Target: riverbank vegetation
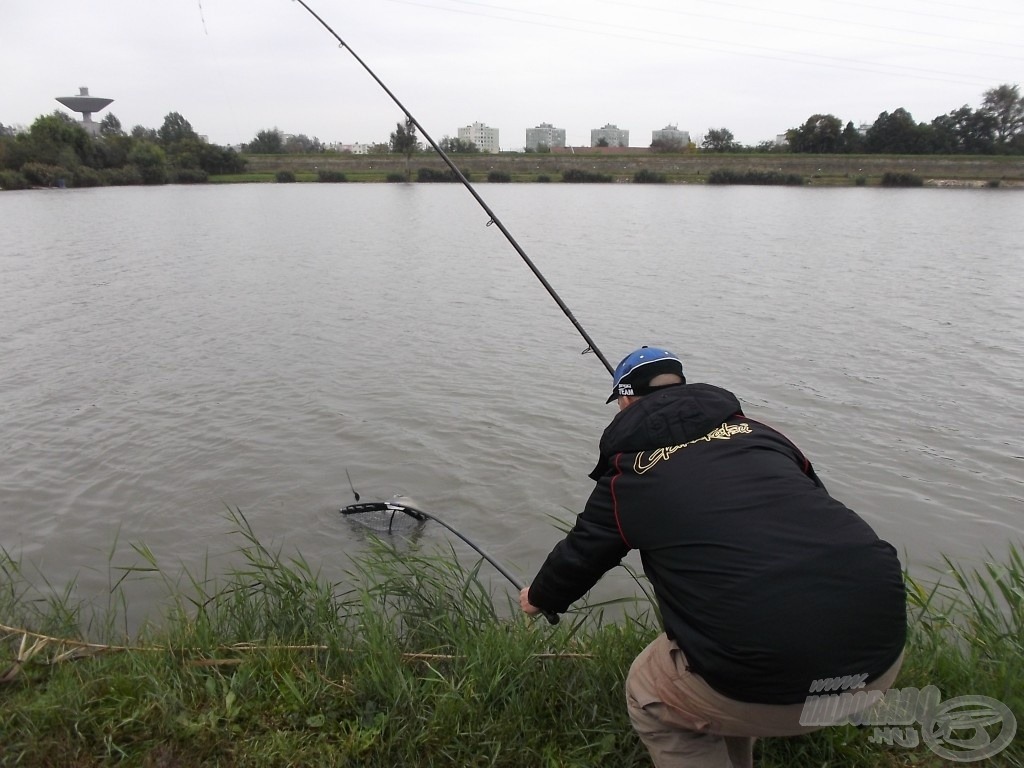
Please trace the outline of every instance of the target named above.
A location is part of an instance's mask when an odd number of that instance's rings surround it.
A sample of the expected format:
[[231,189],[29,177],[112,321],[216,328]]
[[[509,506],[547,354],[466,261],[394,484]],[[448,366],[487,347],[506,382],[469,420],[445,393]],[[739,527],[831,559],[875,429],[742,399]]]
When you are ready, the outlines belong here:
[[26,131],[14,131],[0,126],[0,189],[22,189],[30,187],[90,187],[116,185],[142,185],[206,183],[211,175],[237,173],[244,169],[246,161],[234,150],[204,141],[183,116],[175,112],[168,114],[160,128],[155,130],[137,126],[129,133],[124,132],[114,114],[108,114],[99,125],[99,134],[94,136],[65,113],[58,110],[50,115],[39,116]]
[[[886,174],[907,174],[919,177],[925,187],[946,187],[1024,189],[1024,156],[920,156],[723,153],[653,154],[641,151],[606,154],[515,153],[455,155],[451,158],[472,183],[497,181],[519,183],[705,184],[714,183],[766,183],[820,187],[864,186],[879,187]],[[277,170],[291,170],[299,182],[322,182],[320,174],[325,168],[343,174],[349,182],[404,182],[404,158],[387,155],[338,155],[313,157],[301,155],[264,155],[247,157],[246,173],[223,177],[211,176],[210,183],[236,183],[248,181],[272,181]],[[440,157],[426,153],[413,157],[413,183],[421,181],[456,180]]]
[[[647,147],[524,147],[522,151],[483,154],[472,143],[444,136],[438,144],[465,172],[494,183],[551,181],[611,183],[706,183],[709,178],[740,180],[720,183],[791,183],[796,176],[812,186],[879,186],[885,174],[917,174],[927,186],[1024,187],[1024,99],[1018,86],[1005,84],[986,91],[978,110],[966,105],[921,124],[902,108],[880,114],[872,125],[855,126],[830,114],[815,114],[777,139],[750,146],[739,145],[728,128],[709,128],[700,145],[656,139]],[[444,181],[451,172],[430,147],[420,141],[411,122],[398,123],[389,141],[366,146],[333,148],[303,134],[287,135],[276,129],[259,131],[251,142],[232,149],[207,142],[179,112],[169,112],[159,130],[137,125],[126,133],[113,113],[104,116],[95,135],[60,110],[37,118],[29,128],[16,130],[0,124],[0,190],[33,188],[288,181],[290,172],[296,182],[378,182],[411,181],[428,182]]]
[[772,171],[758,171],[748,170],[742,173],[729,170],[714,170],[708,177],[708,184],[723,185],[727,184],[800,186],[804,185],[804,179],[796,174],[788,174]]
[[[217,580],[196,573],[169,574],[143,545],[135,545],[138,564],[112,571],[111,601],[100,610],[73,603],[67,591],[45,591],[31,585],[24,565],[4,552],[0,564],[0,765],[275,766],[647,766],[650,761],[629,726],[621,688],[631,660],[657,632],[657,621],[643,589],[615,604],[585,606],[555,626],[522,620],[508,591],[491,587],[482,561],[463,566],[455,549],[423,551],[409,542],[375,541],[352,562],[344,581],[328,584],[307,559],[263,545],[240,512],[229,520],[240,538],[235,567]],[[910,581],[911,633],[898,687],[935,685],[945,699],[968,694],[992,697],[1023,718],[1024,558],[1012,546],[1007,556],[976,571],[947,562],[948,571],[934,583]],[[934,766],[946,764],[922,742],[910,747],[882,739],[869,727],[843,726],[801,737],[760,740],[755,751],[760,766]],[[167,588],[168,606],[159,618],[125,637],[121,594],[127,579],[156,578]],[[999,765],[1024,767],[1024,747],[1019,739],[996,757]]]

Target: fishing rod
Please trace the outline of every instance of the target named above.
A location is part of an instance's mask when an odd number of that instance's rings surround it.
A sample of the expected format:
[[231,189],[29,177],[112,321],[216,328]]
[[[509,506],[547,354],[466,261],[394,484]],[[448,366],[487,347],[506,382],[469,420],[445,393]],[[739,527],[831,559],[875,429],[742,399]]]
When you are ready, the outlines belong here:
[[584,339],[588,345],[583,354],[593,352],[602,362],[609,374],[613,374],[613,367],[564,302],[509,231],[447,154],[434,140],[419,122],[377,75],[349,45],[303,0],[295,0],[335,38],[342,48],[346,49],[359,64],[385,92],[404,114],[408,122],[416,127],[422,136],[438,154],[455,176],[465,187],[489,217],[488,226],[494,223],[537,278]]
[[[490,564],[518,590],[522,590],[527,585],[468,537],[443,520],[418,508],[410,498],[403,496],[396,496],[385,502],[359,502],[359,494],[352,488],[357,502],[340,509],[340,513],[347,516],[371,514],[371,519],[376,519],[376,525],[369,525],[376,531],[391,533],[393,529],[397,515],[403,514],[419,522],[430,520],[444,527],[468,545]],[[541,612],[552,626],[560,621],[557,613],[546,611]]]

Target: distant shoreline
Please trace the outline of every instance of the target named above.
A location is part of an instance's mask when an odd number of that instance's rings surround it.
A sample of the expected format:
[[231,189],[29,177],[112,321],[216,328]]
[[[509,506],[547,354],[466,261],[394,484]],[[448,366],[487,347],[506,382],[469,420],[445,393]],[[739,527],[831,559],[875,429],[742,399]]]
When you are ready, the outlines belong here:
[[[572,170],[600,174],[617,183],[631,183],[638,172],[661,175],[668,184],[704,184],[713,171],[797,174],[809,186],[878,186],[886,173],[919,176],[924,186],[976,188],[995,187],[1024,188],[1024,156],[830,155],[733,153],[653,154],[640,149],[636,153],[598,154],[531,153],[459,154],[450,156],[462,173],[468,173],[471,182],[486,182],[490,174],[503,174],[503,181],[526,183],[542,181],[561,182],[563,171]],[[376,155],[320,154],[312,155],[244,155],[247,165],[244,173],[212,178],[216,183],[273,181],[278,171],[291,171],[297,181],[317,181],[321,171],[341,172],[349,182],[383,182],[396,174],[406,174],[405,156],[390,154]],[[435,152],[414,154],[408,166],[414,181],[420,168],[443,171],[448,168]]]

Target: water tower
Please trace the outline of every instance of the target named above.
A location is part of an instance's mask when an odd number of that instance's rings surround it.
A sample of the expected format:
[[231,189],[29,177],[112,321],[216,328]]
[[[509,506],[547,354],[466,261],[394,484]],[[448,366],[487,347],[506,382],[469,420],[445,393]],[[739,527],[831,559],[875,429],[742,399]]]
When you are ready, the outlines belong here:
[[88,87],[80,87],[80,92],[78,96],[57,97],[56,100],[74,112],[80,112],[83,116],[81,123],[82,127],[91,134],[95,135],[99,133],[99,125],[92,122],[92,113],[100,111],[112,103],[113,99],[89,96]]

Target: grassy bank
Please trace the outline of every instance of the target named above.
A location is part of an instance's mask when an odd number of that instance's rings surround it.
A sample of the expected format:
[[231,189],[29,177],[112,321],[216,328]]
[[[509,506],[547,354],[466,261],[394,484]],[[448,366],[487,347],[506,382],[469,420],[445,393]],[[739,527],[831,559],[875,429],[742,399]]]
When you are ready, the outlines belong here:
[[[603,619],[600,605],[569,615],[556,627],[521,620],[504,589],[492,595],[480,563],[461,565],[454,550],[426,552],[379,543],[355,560],[343,584],[326,584],[300,556],[286,556],[261,544],[240,513],[231,517],[240,537],[237,567],[215,583],[193,575],[165,577],[147,549],[136,547],[144,562],[123,575],[165,579],[172,606],[160,620],[129,638],[116,636],[117,619],[70,604],[65,594],[44,594],[29,585],[16,559],[0,559],[0,705],[0,765],[265,766],[647,766],[648,758],[629,727],[621,689],[630,661],[658,630],[647,602],[630,600],[614,623]],[[898,687],[936,685],[945,699],[969,693],[994,697],[1023,719],[1024,560],[1012,547],[1007,557],[977,573],[953,565],[938,585],[911,584],[912,633]],[[759,741],[756,754],[761,766],[929,766],[945,764],[923,744],[912,748],[871,743],[872,729],[842,726],[803,737]],[[1024,748],[1020,739],[989,764],[1024,766]]]
[[[654,154],[642,152],[619,154],[593,154],[515,153],[454,155],[452,159],[473,183],[484,182],[493,174],[517,183],[560,182],[566,172],[600,174],[615,183],[635,183],[639,174],[671,184],[704,184],[717,171],[735,176],[775,174],[783,178],[797,176],[808,186],[880,186],[887,173],[917,176],[926,186],[1024,187],[1024,158],[1017,156],[937,156],[758,154],[749,153],[731,154],[702,153],[682,154]],[[400,155],[366,155],[322,154],[318,155],[248,155],[246,173],[212,178],[211,182],[272,181],[277,171],[292,171],[298,181],[316,181],[320,171],[342,172],[349,182],[385,182],[390,175],[405,175],[405,158]],[[411,158],[410,169],[414,180],[420,168],[442,171],[447,167],[435,153],[420,153]]]

